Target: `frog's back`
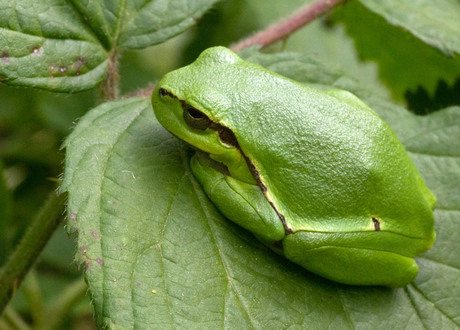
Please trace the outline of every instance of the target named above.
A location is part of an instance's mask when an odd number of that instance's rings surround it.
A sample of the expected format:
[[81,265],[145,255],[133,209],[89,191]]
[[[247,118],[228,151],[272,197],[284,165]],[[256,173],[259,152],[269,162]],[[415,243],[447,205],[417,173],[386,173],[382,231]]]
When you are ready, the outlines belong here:
[[[267,186],[267,196],[284,215],[289,223],[289,218],[296,218],[295,224],[303,229],[343,231],[343,218],[354,219],[356,230],[374,229],[372,219],[377,218],[426,224],[426,228],[413,225],[414,233],[405,232],[411,236],[424,236],[432,227],[432,222],[422,218],[432,219],[432,207],[424,196],[431,193],[425,186],[408,155],[390,127],[373,111],[350,93],[342,91],[334,91],[328,94],[300,84],[284,77],[274,74],[259,66],[246,62],[241,62],[245,64],[232,66],[221,72],[224,77],[232,76],[234,80],[230,102],[233,106],[231,110],[240,114],[220,118],[222,122],[230,127],[235,134],[242,150],[259,172],[262,183]],[[345,226],[350,229],[350,222]]]

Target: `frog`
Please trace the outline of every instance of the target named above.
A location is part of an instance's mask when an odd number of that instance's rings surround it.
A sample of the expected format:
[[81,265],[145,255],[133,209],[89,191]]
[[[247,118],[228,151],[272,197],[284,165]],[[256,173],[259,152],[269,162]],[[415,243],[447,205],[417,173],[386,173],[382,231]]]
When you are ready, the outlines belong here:
[[336,89],[322,90],[293,80],[243,59],[226,47],[216,46],[205,50],[193,63],[168,73],[157,84],[152,95],[152,104],[157,121],[167,130],[193,148],[194,153],[190,160],[190,170],[209,198],[224,217],[252,233],[254,237],[274,251],[310,272],[332,281],[348,285],[402,287],[413,281],[419,270],[415,258],[430,249],[435,242],[434,215],[436,197],[426,185],[404,147],[388,124],[358,97],[348,91]]

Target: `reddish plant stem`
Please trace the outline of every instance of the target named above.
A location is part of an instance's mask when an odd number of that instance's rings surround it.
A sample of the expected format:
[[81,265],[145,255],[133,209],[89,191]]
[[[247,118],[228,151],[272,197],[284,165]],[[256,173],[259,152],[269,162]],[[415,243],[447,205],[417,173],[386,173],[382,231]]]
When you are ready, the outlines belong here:
[[271,25],[266,29],[257,33],[251,37],[231,46],[230,49],[235,52],[253,45],[261,45],[262,47],[266,47],[272,44],[285,39],[294,32],[298,30],[334,7],[346,1],[347,0],[321,0],[310,4],[306,4],[298,9],[289,16]]
[[[307,4],[299,8],[289,16],[271,25],[266,29],[230,47],[231,50],[236,52],[243,49],[257,44],[266,47],[281,40],[285,40],[289,35],[303,27],[334,7],[346,1],[347,0],[321,0],[311,4]],[[155,86],[151,86],[127,95],[124,97],[150,97]]]

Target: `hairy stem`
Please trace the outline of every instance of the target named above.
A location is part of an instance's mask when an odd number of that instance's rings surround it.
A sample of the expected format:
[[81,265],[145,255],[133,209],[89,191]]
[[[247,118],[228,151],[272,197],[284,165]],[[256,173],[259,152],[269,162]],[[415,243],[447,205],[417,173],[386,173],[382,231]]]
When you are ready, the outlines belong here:
[[306,25],[332,8],[346,1],[347,0],[322,0],[309,4],[308,4],[301,7],[289,16],[273,24],[266,29],[257,33],[251,37],[231,46],[230,49],[235,52],[253,45],[261,45],[262,47],[266,47],[272,44],[285,39],[294,32]]
[[119,94],[119,81],[120,77],[118,71],[118,66],[119,54],[114,50],[112,50],[109,55],[108,64],[107,74],[105,79],[102,84],[101,89],[101,96],[104,101],[108,101],[113,100],[118,98]]
[[53,191],[28,229],[11,256],[0,272],[0,315],[8,303],[15,291],[21,283],[24,277],[36,260],[43,248],[49,240],[57,227],[63,218],[64,204],[65,198],[63,194],[58,195]]

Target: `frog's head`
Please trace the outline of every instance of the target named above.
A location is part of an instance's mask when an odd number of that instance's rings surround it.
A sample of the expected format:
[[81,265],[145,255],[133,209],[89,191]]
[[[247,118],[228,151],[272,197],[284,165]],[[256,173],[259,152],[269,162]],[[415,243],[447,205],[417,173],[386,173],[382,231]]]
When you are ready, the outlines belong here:
[[152,102],[156,117],[163,126],[176,136],[196,148],[210,155],[211,159],[223,164],[227,167],[232,176],[252,184],[254,180],[239,149],[238,142],[231,128],[231,124],[226,115],[231,114],[232,101],[224,92],[233,88],[231,80],[214,79],[216,76],[231,75],[238,67],[238,63],[243,61],[236,54],[223,47],[214,47],[203,52],[197,60],[190,65],[166,74],[157,85],[152,96]]

